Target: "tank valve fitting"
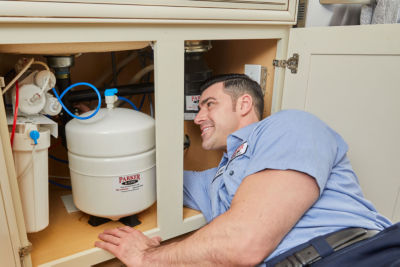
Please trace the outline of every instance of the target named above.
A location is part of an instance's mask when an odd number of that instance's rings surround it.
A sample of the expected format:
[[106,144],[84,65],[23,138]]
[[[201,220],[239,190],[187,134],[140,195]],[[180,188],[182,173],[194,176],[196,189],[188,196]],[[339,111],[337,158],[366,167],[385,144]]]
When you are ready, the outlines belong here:
[[118,93],[118,89],[116,88],[112,88],[110,89],[106,89],[104,93],[105,97],[105,101],[107,105],[107,109],[111,109],[114,108],[114,103],[117,101],[118,97],[114,94]]

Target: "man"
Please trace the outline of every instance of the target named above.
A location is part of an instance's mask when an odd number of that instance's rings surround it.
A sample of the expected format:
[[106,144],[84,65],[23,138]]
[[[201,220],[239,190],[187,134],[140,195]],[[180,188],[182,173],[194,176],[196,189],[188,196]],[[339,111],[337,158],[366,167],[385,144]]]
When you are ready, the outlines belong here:
[[[315,237],[351,227],[366,229],[363,237],[392,225],[387,219],[377,213],[372,204],[363,198],[357,179],[346,156],[347,146],[341,137],[316,117],[308,113],[294,110],[282,111],[260,121],[263,110],[263,99],[259,85],[243,74],[219,75],[204,84],[199,104],[200,110],[195,119],[201,130],[203,149],[221,149],[225,152],[218,167],[201,172],[184,172],[184,204],[195,209],[201,210],[209,224],[182,241],[160,247],[160,238],[147,238],[140,232],[128,227],[106,231],[98,236],[102,242],[96,242],[96,246],[108,250],[129,266],[169,266],[173,265],[224,266],[252,266],[260,264],[273,264],[286,260],[275,256],[291,253],[291,249]],[[331,250],[317,244],[317,251],[326,256]]]

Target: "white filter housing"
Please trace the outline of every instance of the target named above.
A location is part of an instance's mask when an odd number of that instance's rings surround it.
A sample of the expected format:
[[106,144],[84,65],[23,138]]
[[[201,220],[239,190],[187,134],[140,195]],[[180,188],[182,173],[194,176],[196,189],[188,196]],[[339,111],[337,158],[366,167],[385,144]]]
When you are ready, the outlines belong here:
[[[95,216],[109,218],[114,220],[137,213],[151,206],[156,201],[155,150],[155,124],[153,118],[143,113],[129,109],[121,108],[102,109],[93,117],[87,120],[72,119],[66,126],[66,130],[69,164],[74,202],[77,207],[84,212]],[[81,115],[88,116],[91,112]]]
[[50,145],[50,130],[44,129],[39,129],[40,136],[37,140],[36,146],[27,133],[30,131],[20,132],[16,132],[14,138],[13,153],[21,199],[23,210],[26,229],[28,233],[37,232],[47,227],[49,223],[49,205],[48,182],[48,149]]

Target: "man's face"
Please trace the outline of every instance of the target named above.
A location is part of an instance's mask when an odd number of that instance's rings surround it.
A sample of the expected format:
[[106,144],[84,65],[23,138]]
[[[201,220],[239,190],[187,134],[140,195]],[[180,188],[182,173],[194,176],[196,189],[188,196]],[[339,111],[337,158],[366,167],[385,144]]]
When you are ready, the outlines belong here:
[[239,128],[239,123],[240,115],[235,111],[233,111],[232,101],[231,96],[225,93],[223,87],[223,83],[221,82],[212,85],[204,91],[200,97],[199,106],[199,111],[194,120],[195,123],[201,127],[202,147],[207,150],[218,149],[226,149],[227,136]]

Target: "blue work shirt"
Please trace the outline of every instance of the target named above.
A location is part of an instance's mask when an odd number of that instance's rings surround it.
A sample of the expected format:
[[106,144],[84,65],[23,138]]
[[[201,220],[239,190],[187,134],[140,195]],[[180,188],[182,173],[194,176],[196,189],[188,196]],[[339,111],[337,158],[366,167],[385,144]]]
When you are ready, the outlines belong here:
[[368,229],[381,230],[391,225],[390,221],[379,214],[370,202],[364,198],[356,176],[346,155],[348,147],[343,138],[315,116],[303,111],[293,110],[285,110],[274,114],[259,122],[246,126],[231,134],[227,140],[227,150],[224,154],[218,167],[200,172],[184,171],[184,205],[201,211],[209,222],[229,209],[236,191],[244,178],[250,175],[266,169],[289,170],[295,170],[308,174],[316,180],[320,190],[320,197],[312,207],[304,214],[293,228],[284,238],[275,250],[267,259],[271,258],[280,254],[319,235],[325,234],[349,227],[362,227]]

